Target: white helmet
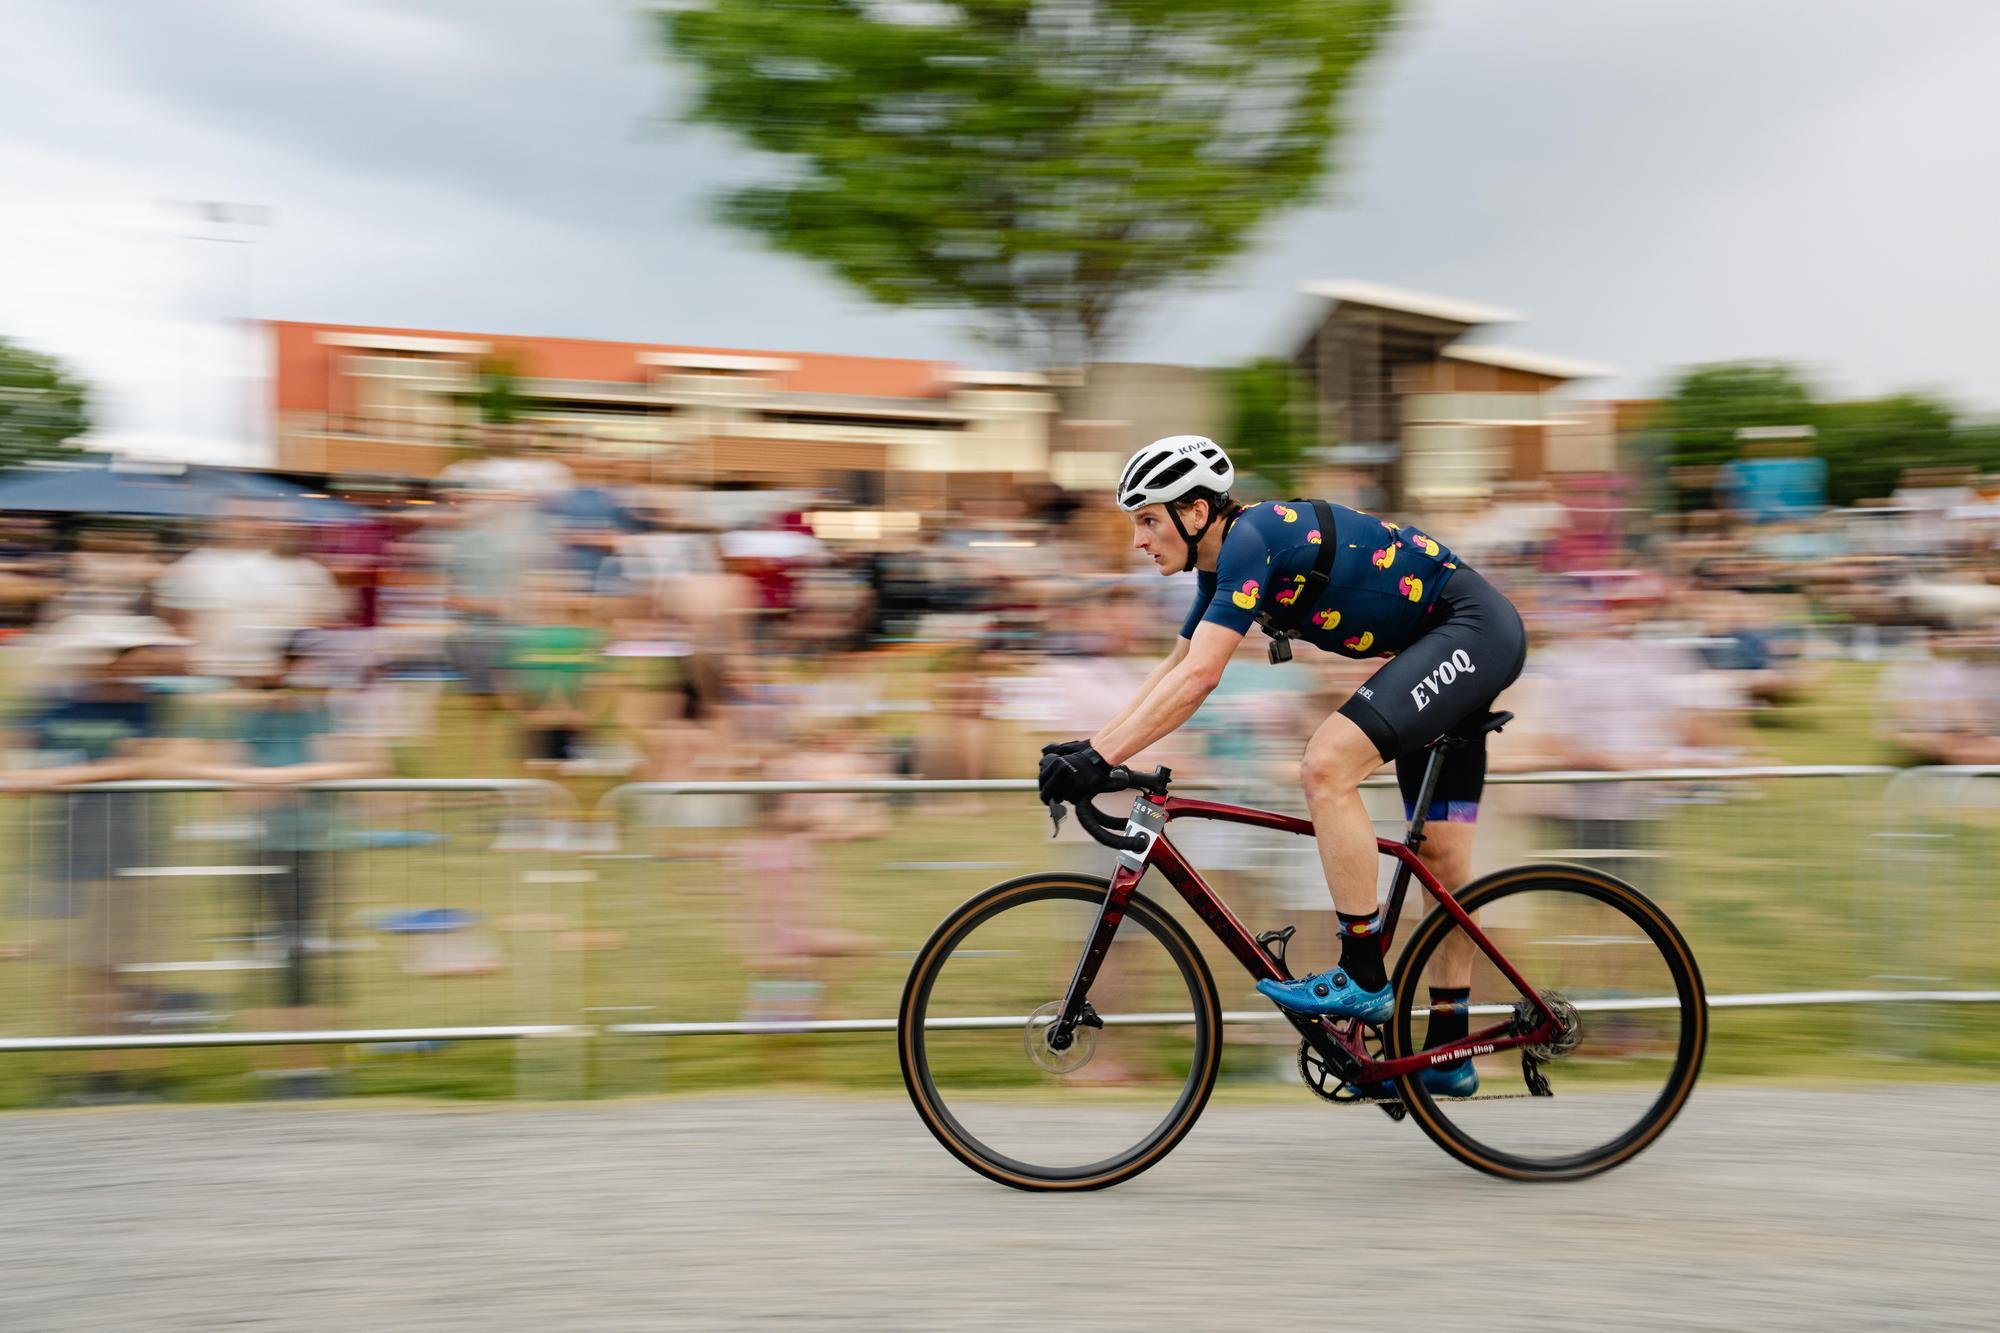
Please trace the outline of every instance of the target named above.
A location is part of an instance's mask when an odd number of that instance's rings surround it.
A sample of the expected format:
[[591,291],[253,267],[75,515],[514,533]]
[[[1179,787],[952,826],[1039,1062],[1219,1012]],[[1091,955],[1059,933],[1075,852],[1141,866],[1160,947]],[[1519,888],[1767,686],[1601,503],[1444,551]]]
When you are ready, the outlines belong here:
[[1180,435],[1161,438],[1135,452],[1128,461],[1117,487],[1117,501],[1122,510],[1130,513],[1153,503],[1170,503],[1197,489],[1206,489],[1219,495],[1228,493],[1234,481],[1234,469],[1225,452],[1212,439],[1197,435]]
[[1197,435],[1180,435],[1159,439],[1137,451],[1128,462],[1117,487],[1117,502],[1128,514],[1155,503],[1165,504],[1167,516],[1186,546],[1186,557],[1181,573],[1194,570],[1199,542],[1223,515],[1223,506],[1211,501],[1206,520],[1198,532],[1188,532],[1172,502],[1203,489],[1218,497],[1228,494],[1234,480],[1234,468],[1224,451],[1209,438]]

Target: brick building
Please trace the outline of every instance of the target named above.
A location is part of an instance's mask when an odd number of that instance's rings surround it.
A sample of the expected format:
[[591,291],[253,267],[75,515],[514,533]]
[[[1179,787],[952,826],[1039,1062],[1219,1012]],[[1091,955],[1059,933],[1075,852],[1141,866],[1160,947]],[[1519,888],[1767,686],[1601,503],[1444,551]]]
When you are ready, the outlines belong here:
[[575,454],[639,460],[657,480],[695,484],[832,485],[869,504],[924,509],[952,499],[1011,493],[1019,480],[1047,477],[1054,398],[1042,376],[965,370],[945,362],[284,322],[269,325],[275,348],[275,466],[291,472],[434,475],[478,440],[481,392],[503,366],[522,421]]

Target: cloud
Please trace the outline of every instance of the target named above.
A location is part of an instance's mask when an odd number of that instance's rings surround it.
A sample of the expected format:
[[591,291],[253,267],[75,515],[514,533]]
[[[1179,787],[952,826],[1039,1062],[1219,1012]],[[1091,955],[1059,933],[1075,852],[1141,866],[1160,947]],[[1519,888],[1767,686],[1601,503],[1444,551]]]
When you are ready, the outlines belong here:
[[[188,375],[235,376],[225,317],[264,316],[546,334],[989,359],[953,315],[869,308],[819,271],[705,221],[708,197],[767,166],[718,134],[667,119],[683,90],[641,6],[506,0],[369,0],[16,2],[0,103],[0,330],[66,355],[107,388],[111,429],[207,436],[218,427],[189,406]],[[1677,364],[1728,356],[1789,356],[1815,363],[1831,386],[1860,392],[1932,382],[1973,403],[2000,405],[2000,372],[1983,353],[1982,312],[2000,301],[2000,269],[1985,260],[2000,184],[1983,168],[1988,130],[2000,117],[2000,7],[1977,3],[1892,7],[1861,0],[1624,0],[1611,6],[1541,0],[1450,0],[1418,7],[1352,104],[1344,171],[1324,202],[1279,220],[1215,287],[1156,299],[1134,323],[1126,357],[1220,363],[1279,348],[1292,330],[1301,279],[1349,275],[1519,307],[1534,317],[1506,341],[1622,366],[1625,376],[1591,390],[1645,393]],[[170,202],[205,198],[268,205],[275,223],[239,252],[197,241]]]

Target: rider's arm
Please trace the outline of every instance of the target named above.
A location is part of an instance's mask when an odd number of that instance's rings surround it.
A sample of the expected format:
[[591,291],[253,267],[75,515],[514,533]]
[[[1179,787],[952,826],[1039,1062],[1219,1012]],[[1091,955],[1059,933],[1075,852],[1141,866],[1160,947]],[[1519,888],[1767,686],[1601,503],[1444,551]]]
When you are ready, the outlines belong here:
[[1189,650],[1189,639],[1178,637],[1170,655],[1155,667],[1125,706],[1098,730],[1100,736],[1110,733],[1132,715],[1151,694],[1168,672],[1187,657]]
[[1093,747],[1111,764],[1122,763],[1183,725],[1195,712],[1220,680],[1223,671],[1244,633],[1207,621],[1198,625],[1184,655],[1170,659],[1135,706],[1092,738]]

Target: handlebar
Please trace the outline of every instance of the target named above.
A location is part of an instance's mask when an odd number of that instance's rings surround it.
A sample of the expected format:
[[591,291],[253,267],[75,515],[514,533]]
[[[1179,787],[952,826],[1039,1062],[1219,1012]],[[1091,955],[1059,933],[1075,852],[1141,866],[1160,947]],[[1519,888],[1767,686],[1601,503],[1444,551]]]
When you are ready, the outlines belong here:
[[[1079,824],[1092,839],[1113,850],[1139,852],[1147,846],[1148,840],[1143,836],[1125,833],[1120,823],[1105,816],[1087,798],[1073,802]],[[1171,781],[1171,769],[1160,767],[1147,772],[1136,772],[1122,765],[1111,770],[1107,784],[1100,789],[1100,793],[1139,789],[1155,796],[1165,794]],[[1051,816],[1059,823],[1063,806],[1053,801],[1050,805]]]

